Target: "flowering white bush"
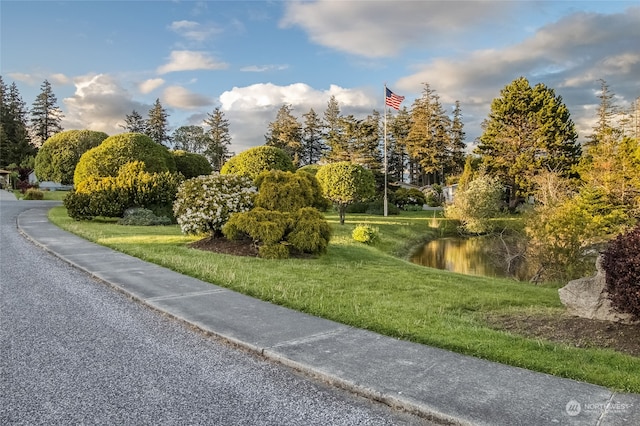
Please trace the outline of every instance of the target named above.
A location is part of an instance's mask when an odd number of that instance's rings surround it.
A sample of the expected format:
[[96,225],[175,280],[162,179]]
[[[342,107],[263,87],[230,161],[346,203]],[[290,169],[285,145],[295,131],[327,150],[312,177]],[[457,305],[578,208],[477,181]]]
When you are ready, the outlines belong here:
[[252,179],[231,174],[223,175],[214,173],[193,178],[186,181],[179,187],[177,196],[173,206],[173,211],[177,221],[183,233],[188,234],[218,234],[232,213],[245,212],[251,209],[253,204],[253,196],[256,192],[256,188],[252,186]]

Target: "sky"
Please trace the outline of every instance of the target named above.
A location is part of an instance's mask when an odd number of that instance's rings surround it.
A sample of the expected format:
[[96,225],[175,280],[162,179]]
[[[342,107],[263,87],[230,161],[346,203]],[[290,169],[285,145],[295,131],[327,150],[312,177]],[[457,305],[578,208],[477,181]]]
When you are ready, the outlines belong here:
[[583,141],[593,129],[601,79],[606,81],[619,107],[628,107],[640,94],[640,1],[396,1],[374,0],[266,1],[12,1],[0,0],[0,74],[7,85],[15,82],[28,108],[32,105],[45,79],[50,82],[64,116],[63,129],[91,129],[112,134],[122,133],[125,116],[135,110],[145,117],[157,98],[166,110],[171,131],[185,125],[199,125],[219,106],[229,122],[233,153],[264,144],[269,125],[282,105],[289,104],[302,123],[301,116],[313,108],[321,118],[332,95],[338,100],[342,113],[364,118],[375,110],[384,111],[384,85],[406,98],[402,105],[409,108],[428,82],[448,111],[460,100],[467,143],[471,144],[482,134],[481,124],[490,112],[491,101],[500,95],[500,90],[522,75],[533,85],[543,83],[562,97]]

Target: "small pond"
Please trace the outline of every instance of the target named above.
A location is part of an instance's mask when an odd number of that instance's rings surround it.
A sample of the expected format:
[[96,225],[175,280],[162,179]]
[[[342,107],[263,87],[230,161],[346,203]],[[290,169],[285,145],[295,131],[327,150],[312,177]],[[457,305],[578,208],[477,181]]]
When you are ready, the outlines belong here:
[[520,280],[529,280],[536,271],[527,265],[522,256],[517,255],[523,250],[512,242],[507,242],[497,237],[475,237],[469,238],[451,237],[432,240],[414,252],[410,259],[413,263],[458,273],[491,277],[508,277]]

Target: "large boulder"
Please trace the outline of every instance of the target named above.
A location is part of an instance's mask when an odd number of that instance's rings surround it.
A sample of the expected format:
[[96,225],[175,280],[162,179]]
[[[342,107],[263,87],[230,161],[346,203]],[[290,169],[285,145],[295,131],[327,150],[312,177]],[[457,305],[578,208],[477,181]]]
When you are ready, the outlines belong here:
[[565,286],[558,290],[561,302],[566,306],[568,313],[576,316],[585,318],[625,323],[632,323],[636,322],[630,314],[622,313],[615,310],[612,305],[606,287],[606,274],[602,266],[603,257],[599,256],[596,261],[596,267],[597,271],[594,276],[582,278],[571,281]]

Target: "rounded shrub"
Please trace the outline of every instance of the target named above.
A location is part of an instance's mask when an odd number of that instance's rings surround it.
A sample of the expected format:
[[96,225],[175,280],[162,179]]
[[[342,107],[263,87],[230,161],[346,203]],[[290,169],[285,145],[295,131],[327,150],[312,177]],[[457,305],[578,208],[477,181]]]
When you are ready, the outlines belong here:
[[340,223],[344,224],[346,209],[350,204],[361,201],[366,201],[375,195],[375,180],[372,172],[364,167],[346,161],[342,162],[330,163],[320,167],[316,175],[322,189],[324,196],[334,204],[338,210],[340,217]]
[[43,200],[44,198],[44,193],[41,191],[35,188],[30,188],[28,189],[27,189],[24,195],[24,200]]
[[352,237],[355,241],[367,244],[372,244],[376,242],[379,238],[377,229],[369,225],[357,225],[352,233]]
[[50,181],[57,182],[68,185],[73,183],[75,169],[82,155],[87,151],[100,145],[108,137],[107,133],[88,130],[71,130],[58,133],[46,140],[40,148],[35,158],[35,171],[36,175],[40,181]]
[[319,211],[311,207],[307,207],[300,209],[294,213],[270,210],[257,207],[247,212],[234,214],[225,225],[222,230],[225,237],[229,239],[240,239],[250,237],[259,248],[259,257],[280,258],[288,257],[290,249],[301,253],[318,254],[325,252],[328,245],[331,233],[330,226]]
[[186,179],[188,179],[202,175],[208,175],[213,171],[212,167],[208,160],[202,155],[181,150],[176,150],[171,152],[175,161],[177,171],[183,174]]
[[407,210],[411,208],[408,206],[420,206],[420,209],[427,201],[425,195],[423,192],[416,188],[399,188],[394,194],[395,203],[400,209]]
[[291,159],[284,150],[271,146],[258,146],[247,150],[229,159],[223,166],[220,172],[222,174],[234,174],[247,177],[253,180],[257,178],[260,173],[264,171],[275,170],[289,171],[293,172],[295,169]]
[[233,213],[248,211],[253,205],[253,198],[255,194],[255,189],[252,185],[252,180],[246,177],[230,174],[224,175],[214,173],[210,175],[204,175],[187,180],[180,185],[173,207],[173,211],[177,221],[180,225],[183,233],[188,234],[206,234],[217,235]]
[[174,158],[167,149],[147,136],[139,133],[124,133],[108,137],[98,146],[89,150],[81,156],[74,173],[74,182],[77,186],[83,181],[91,177],[100,177],[116,176],[121,167],[129,162],[138,161],[143,163],[146,171],[150,173],[175,172],[176,166]]
[[284,212],[294,212],[304,207],[315,207],[321,209],[326,209],[328,202],[322,195],[322,191],[316,178],[308,173],[302,172],[298,172],[294,173],[277,170],[263,171],[255,180],[258,191],[255,201],[255,206],[270,210],[276,210]]
[[126,209],[133,207],[143,207],[151,209],[156,213],[163,210],[171,212],[170,208],[176,195],[179,185],[182,181],[181,175],[167,172],[157,173],[150,173],[144,170],[145,166],[142,162],[138,161],[124,164],[116,177],[89,177],[76,186],[75,191],[69,194],[64,200],[70,217],[77,219],[89,219],[96,216],[115,217],[122,217]]
[[636,319],[640,320],[640,224],[628,233],[620,235],[609,243],[603,254],[603,261],[602,266],[606,273],[606,289],[613,305],[618,311],[630,314]]

